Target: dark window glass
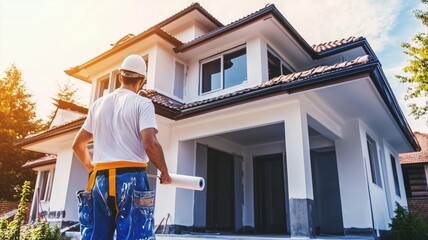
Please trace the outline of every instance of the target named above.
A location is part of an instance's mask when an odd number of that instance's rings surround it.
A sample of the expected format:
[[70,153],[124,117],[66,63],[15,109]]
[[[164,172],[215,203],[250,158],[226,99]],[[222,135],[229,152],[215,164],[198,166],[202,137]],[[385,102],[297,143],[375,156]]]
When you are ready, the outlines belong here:
[[395,191],[396,195],[401,196],[401,192],[400,192],[398,176],[396,163],[395,159],[391,154],[390,157],[391,163],[393,174],[395,189]]
[[281,62],[279,58],[274,55],[269,51],[268,52],[268,70],[269,80],[279,76],[281,75]]
[[286,75],[292,73],[283,63],[282,68],[282,75]]
[[224,55],[223,59],[224,81],[224,88],[226,88],[241,84],[243,81],[247,80],[246,47],[237,51]]
[[208,92],[214,90],[221,88],[221,59],[217,59],[210,62],[202,64],[202,93]]

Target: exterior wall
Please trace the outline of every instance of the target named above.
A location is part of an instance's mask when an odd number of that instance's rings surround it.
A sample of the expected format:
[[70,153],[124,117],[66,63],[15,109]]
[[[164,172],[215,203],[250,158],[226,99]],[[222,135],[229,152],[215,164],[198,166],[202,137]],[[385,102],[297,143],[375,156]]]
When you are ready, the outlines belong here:
[[167,49],[161,45],[157,45],[156,50],[156,59],[148,64],[153,64],[155,69],[155,84],[154,88],[159,92],[164,94],[170,97],[173,97],[174,77],[175,66],[175,62],[173,57],[173,53],[171,50]]
[[55,117],[50,126],[51,127],[59,125],[76,119],[83,116],[84,114],[79,113],[67,110],[59,109],[58,109]]
[[196,38],[205,34],[208,32],[202,25],[197,22],[192,22],[188,24],[170,34],[172,35],[179,40],[184,43],[188,42],[195,39]]
[[428,224],[428,199],[426,198],[409,198],[408,201],[408,208],[411,213],[416,215],[423,219],[424,222]]
[[78,214],[77,207],[78,203],[76,195],[77,192],[86,188],[88,177],[88,173],[86,169],[76,157],[73,153],[71,162],[70,177],[73,179],[70,179],[67,190],[66,197],[65,208],[66,214],[63,221],[78,221]]
[[[344,228],[372,228],[372,221],[371,216],[368,190],[367,185],[367,177],[365,168],[365,164],[362,160],[363,158],[363,154],[359,120],[357,119],[345,123],[342,129],[343,137],[335,141],[339,177],[343,216],[343,220]],[[359,181],[355,181],[355,179],[359,179]]]
[[62,144],[62,149],[57,155],[57,159],[56,170],[54,178],[54,182],[50,204],[50,211],[61,211],[65,210],[66,202],[68,195],[67,196],[69,186],[71,183],[70,181],[73,177],[73,181],[83,177],[80,176],[75,178],[71,174],[73,153],[71,146],[71,142],[68,144]]

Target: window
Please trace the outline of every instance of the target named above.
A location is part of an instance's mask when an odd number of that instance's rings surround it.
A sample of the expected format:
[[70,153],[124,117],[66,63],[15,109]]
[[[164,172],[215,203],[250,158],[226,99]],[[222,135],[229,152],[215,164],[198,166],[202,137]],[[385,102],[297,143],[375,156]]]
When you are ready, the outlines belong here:
[[99,80],[98,85],[97,98],[101,97],[108,93],[109,79],[108,75],[107,77],[104,78]]
[[174,87],[173,92],[174,96],[179,97],[177,98],[183,99],[184,91],[185,72],[185,65],[181,63],[176,61],[175,64],[175,72]]
[[46,202],[50,201],[51,196],[52,186],[54,174],[54,169],[50,169],[52,170],[41,171],[40,174],[40,178],[39,182],[38,191],[40,201],[44,201]]
[[221,55],[207,61],[202,62],[201,67],[201,93],[205,93],[238,85],[247,80],[247,69],[246,48],[244,47],[237,50],[235,49],[227,52]]
[[381,179],[381,175],[380,170],[378,157],[377,152],[377,148],[376,143],[373,139],[368,136],[367,137],[367,142],[369,158],[370,162],[370,166],[372,178],[373,183],[374,183],[380,187],[382,187]]
[[396,161],[394,156],[390,155],[391,164],[392,168],[394,182],[395,190],[396,195],[401,197],[400,189],[399,184],[397,170]]
[[269,80],[273,78],[277,77],[281,75],[286,75],[293,72],[286,66],[286,63],[279,58],[277,54],[276,54],[271,50],[269,49],[267,53],[268,57],[268,70]]

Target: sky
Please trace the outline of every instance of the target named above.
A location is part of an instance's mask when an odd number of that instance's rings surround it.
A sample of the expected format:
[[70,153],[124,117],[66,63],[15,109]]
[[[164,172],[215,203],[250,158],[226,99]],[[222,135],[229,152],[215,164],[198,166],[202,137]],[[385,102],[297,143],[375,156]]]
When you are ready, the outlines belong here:
[[[72,82],[78,89],[79,102],[83,105],[89,104],[90,85],[65,74],[64,70],[81,64],[110,49],[111,45],[129,33],[138,34],[192,4],[195,0],[72,0],[0,0],[0,77],[3,77],[4,70],[14,64],[21,70],[29,93],[33,94],[33,100],[36,104],[37,116],[44,119],[55,109],[51,99],[58,88],[58,84],[63,84],[68,81]],[[236,0],[199,0],[198,2],[210,13],[225,25],[239,19],[264,7],[268,4],[274,4],[285,17],[310,45],[353,36],[362,36],[366,38],[378,57],[395,95],[413,131],[428,132],[427,118],[416,120],[409,113],[408,102],[404,101],[407,85],[401,84],[394,76],[401,73],[408,59],[399,45],[403,42],[411,42],[411,38],[417,33],[428,30],[412,15],[415,9],[426,10],[426,6],[415,0],[269,0],[252,0],[248,1]],[[421,98],[418,102],[425,101]]]

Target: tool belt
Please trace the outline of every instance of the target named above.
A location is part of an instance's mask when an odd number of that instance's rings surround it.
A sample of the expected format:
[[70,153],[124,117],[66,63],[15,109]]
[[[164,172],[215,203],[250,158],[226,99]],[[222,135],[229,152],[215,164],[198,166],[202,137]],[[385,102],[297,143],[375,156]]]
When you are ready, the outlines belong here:
[[108,171],[109,192],[109,196],[116,197],[116,175],[122,173],[131,172],[144,171],[148,164],[144,163],[124,161],[114,161],[116,162],[99,163],[95,165],[93,170],[90,175],[86,189],[88,191],[92,190],[94,185],[96,176],[100,174],[107,173]]

